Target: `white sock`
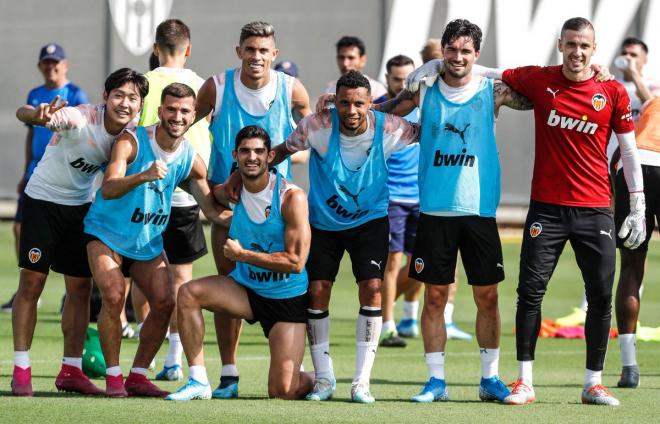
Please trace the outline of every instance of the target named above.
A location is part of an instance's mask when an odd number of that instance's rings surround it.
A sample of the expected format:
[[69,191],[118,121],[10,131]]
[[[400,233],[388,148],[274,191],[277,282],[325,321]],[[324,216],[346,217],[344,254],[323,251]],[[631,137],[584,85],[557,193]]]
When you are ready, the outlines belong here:
[[391,332],[396,332],[396,325],[394,321],[395,320],[387,320],[389,321],[384,321],[382,324],[382,334],[387,334]]
[[14,365],[23,369],[25,369],[30,368],[30,364],[29,351],[14,351]]
[[589,388],[597,384],[601,384],[602,378],[602,371],[594,371],[587,369],[585,369],[585,373],[584,388]]
[[382,326],[382,313],[381,308],[377,307],[361,306],[356,325],[356,368],[353,383],[369,384],[370,376],[375,357]]
[[412,319],[417,320],[419,305],[419,301],[405,301],[404,299],[403,304],[403,319]]
[[209,384],[208,378],[205,366],[189,366],[189,374],[191,378],[202,384],[207,385]]
[[579,308],[581,310],[586,312],[588,308],[588,302],[586,296],[586,294],[583,294],[582,300],[580,305]]
[[636,333],[630,333],[628,334],[619,334],[619,341],[621,356],[622,366],[632,366],[637,365],[636,358]]
[[449,325],[449,324],[453,323],[454,304],[449,302],[445,305],[444,314],[445,325]]
[[63,357],[62,362],[65,365],[67,365],[75,367],[81,370],[82,370],[82,357]]
[[142,375],[146,377],[148,373],[148,369],[147,368],[137,367],[133,367],[130,369],[130,373],[132,373]]
[[112,367],[106,368],[106,374],[109,376],[114,377],[121,376],[122,374],[122,372],[120,366],[114,366]]
[[237,366],[234,364],[226,364],[222,366],[221,373],[221,377],[239,377],[239,372]]
[[494,377],[498,375],[499,357],[500,348],[480,348],[481,370],[483,378],[490,378]]
[[533,378],[532,373],[533,365],[533,361],[519,361],[519,379],[528,386],[532,387]]
[[312,360],[316,378],[321,378],[334,379],[334,374],[331,357],[330,358],[329,337],[330,327],[329,312],[312,309],[308,309],[308,317],[307,332]]
[[170,333],[168,338],[169,342],[168,352],[164,363],[165,367],[171,367],[175,365],[181,365],[181,358],[183,353],[183,349],[182,344],[180,340],[179,333]]
[[425,354],[425,361],[427,366],[429,377],[430,378],[432,377],[437,379],[444,380],[445,378],[445,372],[444,368],[445,358],[445,352],[431,352]]

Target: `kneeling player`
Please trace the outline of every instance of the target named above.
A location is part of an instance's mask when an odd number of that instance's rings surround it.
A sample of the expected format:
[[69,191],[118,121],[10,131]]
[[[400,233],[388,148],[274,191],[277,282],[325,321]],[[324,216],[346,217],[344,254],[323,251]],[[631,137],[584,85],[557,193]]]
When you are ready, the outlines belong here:
[[[218,312],[253,323],[259,321],[269,342],[271,359],[268,383],[268,396],[287,399],[301,398],[312,389],[313,383],[311,376],[299,371],[304,352],[308,301],[308,281],[304,266],[308,255],[311,238],[306,197],[303,191],[290,184],[279,174],[274,175],[268,172],[268,165],[274,158],[269,135],[259,126],[247,126],[237,133],[234,155],[243,183],[240,203],[235,208],[228,239],[223,247],[225,256],[236,263],[236,269],[227,276],[211,276],[189,282],[179,290],[177,315],[181,338],[190,369],[189,382],[166,400],[209,399],[212,395],[204,363],[203,345],[204,329],[202,309]],[[222,197],[220,185],[215,194]]]
[[[159,111],[160,124],[149,127],[139,127],[133,132],[127,132],[119,137],[112,149],[111,159],[104,177],[104,182],[85,220],[85,233],[89,236],[87,248],[91,271],[102,295],[102,305],[98,320],[101,345],[107,366],[106,394],[113,397],[140,396],[162,397],[168,394],[155,386],[146,378],[147,368],[162,344],[175,303],[175,294],[167,260],[163,250],[162,234],[168,223],[174,189],[182,183],[186,185],[208,219],[223,225],[223,217],[230,215],[229,211],[221,212],[208,185],[204,163],[184,137],[194,118],[195,92],[185,84],[173,83],[163,89]],[[119,355],[121,340],[121,323],[120,316],[125,301],[124,276],[130,276],[146,296],[152,308],[140,331],[140,341],[129,376],[124,383],[119,363]]]

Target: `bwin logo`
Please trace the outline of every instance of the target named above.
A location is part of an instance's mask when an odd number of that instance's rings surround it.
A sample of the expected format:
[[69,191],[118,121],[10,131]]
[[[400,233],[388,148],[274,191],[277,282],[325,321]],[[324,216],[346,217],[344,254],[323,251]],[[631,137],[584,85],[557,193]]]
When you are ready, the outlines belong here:
[[97,171],[101,168],[101,166],[92,164],[85,162],[84,158],[80,157],[70,163],[71,166],[76,169],[79,169],[81,172],[89,174],[95,173]]
[[144,212],[139,208],[135,208],[134,212],[131,218],[131,223],[142,223],[145,225],[152,224],[161,226],[166,224],[169,218],[169,214],[163,214],[163,210],[159,209],[157,213],[150,213]]
[[557,110],[552,109],[548,117],[547,124],[552,127],[558,126],[563,129],[573,130],[579,132],[587,134],[594,134],[598,128],[598,124],[587,121],[587,115],[583,115],[581,119],[562,116],[555,112]]

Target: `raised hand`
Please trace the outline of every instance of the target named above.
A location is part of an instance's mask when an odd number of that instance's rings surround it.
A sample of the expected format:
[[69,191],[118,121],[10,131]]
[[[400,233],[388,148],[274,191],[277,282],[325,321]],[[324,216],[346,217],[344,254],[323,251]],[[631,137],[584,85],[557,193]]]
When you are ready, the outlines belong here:
[[59,102],[61,96],[57,95],[50,103],[42,103],[34,109],[31,118],[32,123],[35,125],[45,126],[51,121],[53,114],[63,108],[67,105],[67,101]]
[[223,247],[223,251],[226,258],[230,260],[235,262],[239,260],[241,252],[243,249],[239,241],[234,239],[228,238],[225,243]]
[[162,179],[167,175],[168,171],[167,166],[164,162],[159,160],[155,160],[151,165],[150,168],[143,172],[144,178],[145,176],[146,181],[153,181],[157,180]]
[[335,93],[323,93],[318,99],[316,105],[316,113],[320,113],[325,109],[329,109],[331,104],[335,104],[336,97]]

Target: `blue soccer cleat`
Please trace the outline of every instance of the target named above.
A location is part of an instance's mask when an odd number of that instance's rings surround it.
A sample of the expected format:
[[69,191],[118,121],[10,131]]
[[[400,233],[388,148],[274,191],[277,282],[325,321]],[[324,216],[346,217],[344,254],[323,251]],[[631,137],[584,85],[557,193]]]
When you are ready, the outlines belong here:
[[206,400],[211,398],[211,389],[209,384],[203,384],[197,381],[190,377],[187,384],[182,387],[177,391],[165,397],[165,400],[184,401],[192,400],[197,399],[202,399]]
[[238,392],[238,382],[234,382],[222,388],[222,384],[215,389],[212,393],[212,398],[217,399],[228,399],[237,398],[239,393]]
[[412,338],[418,337],[419,331],[418,325],[416,319],[402,319],[396,327],[398,333],[401,337],[405,337]]
[[336,387],[336,381],[334,377],[329,378],[321,377],[316,380],[314,386],[311,392],[306,395],[306,400],[313,401],[323,401],[331,399],[335,393]]
[[170,367],[164,366],[164,368],[155,376],[155,380],[164,381],[183,381],[183,373],[181,365],[176,364]]
[[435,378],[431,377],[429,381],[425,384],[423,388],[419,394],[412,397],[411,400],[414,402],[424,403],[428,403],[436,401],[444,401],[449,400],[449,396],[445,380]]
[[497,401],[502,402],[511,394],[509,390],[505,384],[496,376],[489,378],[481,378],[479,390],[479,398],[483,401]]

